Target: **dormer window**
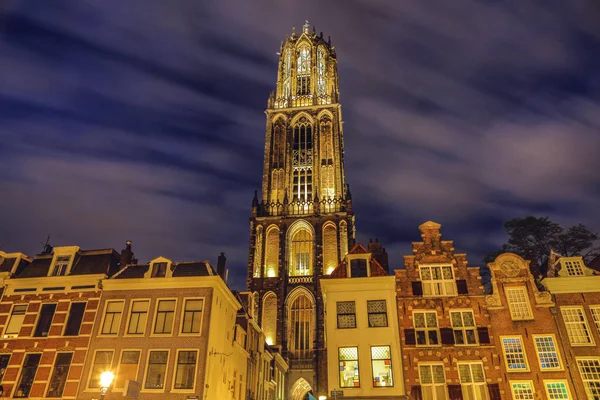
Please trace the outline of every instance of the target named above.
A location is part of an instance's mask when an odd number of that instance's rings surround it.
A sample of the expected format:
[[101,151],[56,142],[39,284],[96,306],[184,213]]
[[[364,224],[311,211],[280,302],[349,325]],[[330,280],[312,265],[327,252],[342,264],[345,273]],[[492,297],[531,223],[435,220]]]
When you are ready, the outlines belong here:
[[368,276],[367,269],[367,260],[365,259],[352,259],[350,261],[351,277],[366,277]]
[[165,262],[158,262],[152,264],[152,272],[151,276],[152,278],[159,277],[165,277],[166,275],[167,267],[167,263]]
[[68,267],[71,261],[72,256],[57,256],[55,261],[54,266],[51,272],[51,276],[63,276],[67,274]]
[[584,276],[584,269],[581,260],[577,259],[571,259],[569,260],[563,260],[562,262],[563,266],[566,270],[568,275],[571,276]]
[[456,284],[453,273],[453,269],[451,265],[431,266],[427,265],[425,266],[420,266],[419,270],[423,291],[423,295],[428,296],[453,296],[457,295]]

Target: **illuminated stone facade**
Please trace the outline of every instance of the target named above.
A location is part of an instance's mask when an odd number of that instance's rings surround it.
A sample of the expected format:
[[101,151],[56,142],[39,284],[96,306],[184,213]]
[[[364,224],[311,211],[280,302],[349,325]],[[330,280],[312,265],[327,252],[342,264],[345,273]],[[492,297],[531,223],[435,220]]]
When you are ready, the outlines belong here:
[[300,34],[292,33],[281,46],[276,89],[270,96],[268,101],[262,189],[253,199],[250,223],[250,238],[247,287],[254,294],[263,329],[267,335],[267,343],[282,346],[283,354],[290,359],[289,391],[299,398],[309,391],[327,387],[323,329],[323,306],[319,288],[319,278],[332,272],[354,241],[354,221],[350,193],[344,176],[342,119],[339,98],[336,53],[330,42],[309,29],[308,22]]

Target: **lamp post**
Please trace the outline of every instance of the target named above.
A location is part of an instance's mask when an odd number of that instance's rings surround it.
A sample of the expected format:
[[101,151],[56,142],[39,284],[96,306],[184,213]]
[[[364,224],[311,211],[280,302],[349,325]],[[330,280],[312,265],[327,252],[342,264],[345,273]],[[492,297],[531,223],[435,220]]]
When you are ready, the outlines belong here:
[[100,378],[101,396],[101,400],[105,400],[105,396],[107,391],[111,384],[114,378],[114,374],[110,371],[106,371],[101,374]]

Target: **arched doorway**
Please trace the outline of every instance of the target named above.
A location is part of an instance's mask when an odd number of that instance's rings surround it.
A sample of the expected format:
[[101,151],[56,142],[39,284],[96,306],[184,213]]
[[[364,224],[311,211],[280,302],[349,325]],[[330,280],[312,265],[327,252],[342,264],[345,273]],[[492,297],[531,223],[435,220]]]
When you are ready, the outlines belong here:
[[292,386],[290,392],[291,395],[290,400],[305,400],[308,394],[312,389],[309,383],[303,378],[299,378]]

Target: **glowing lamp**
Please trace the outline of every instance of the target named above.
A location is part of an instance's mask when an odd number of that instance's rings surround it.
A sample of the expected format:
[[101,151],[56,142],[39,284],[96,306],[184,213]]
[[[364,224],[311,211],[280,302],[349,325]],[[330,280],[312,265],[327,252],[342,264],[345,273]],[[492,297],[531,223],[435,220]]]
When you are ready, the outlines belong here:
[[112,382],[114,378],[114,374],[110,371],[106,371],[101,374],[100,379],[101,395],[101,399],[103,400],[105,399],[105,395]]
[[327,400],[327,396],[323,395],[320,395],[318,398],[318,400]]
[[266,343],[269,345],[273,345],[273,338],[271,337],[267,337],[266,339]]

